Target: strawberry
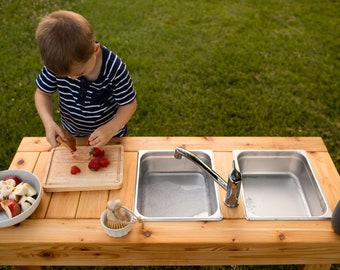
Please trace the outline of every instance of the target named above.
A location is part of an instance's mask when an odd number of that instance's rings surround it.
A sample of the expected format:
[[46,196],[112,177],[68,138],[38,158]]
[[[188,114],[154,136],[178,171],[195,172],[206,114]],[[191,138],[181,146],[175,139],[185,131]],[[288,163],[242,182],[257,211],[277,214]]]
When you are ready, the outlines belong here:
[[91,158],[91,159],[88,164],[88,168],[93,171],[97,171],[100,168],[99,159],[98,157],[95,157]]
[[99,159],[99,163],[101,167],[107,167],[110,162],[106,157],[100,157]]
[[100,167],[107,167],[110,162],[105,156],[105,151],[99,148],[95,147],[93,147],[90,151],[89,153],[91,157],[89,162],[88,164],[88,168],[93,171],[95,171],[99,170]]
[[75,166],[72,166],[70,172],[72,173],[70,174],[75,174],[80,173],[80,171],[79,167]]
[[101,157],[105,155],[105,151],[100,149],[100,148],[95,147],[91,149],[90,154],[91,155],[94,157]]

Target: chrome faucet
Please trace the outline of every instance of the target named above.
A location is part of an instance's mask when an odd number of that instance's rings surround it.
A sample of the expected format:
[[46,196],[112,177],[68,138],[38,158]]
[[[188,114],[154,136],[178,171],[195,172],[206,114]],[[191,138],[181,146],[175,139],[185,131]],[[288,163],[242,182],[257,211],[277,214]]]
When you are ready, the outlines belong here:
[[226,181],[211,168],[205,163],[195,154],[181,147],[177,147],[175,150],[174,157],[179,160],[183,156],[190,160],[194,163],[200,167],[210,175],[216,183],[220,185],[226,192],[226,197],[224,202],[227,207],[233,208],[238,206],[238,198],[240,193],[241,181],[241,174],[235,167],[235,162],[233,159],[233,171],[229,174],[228,181]]

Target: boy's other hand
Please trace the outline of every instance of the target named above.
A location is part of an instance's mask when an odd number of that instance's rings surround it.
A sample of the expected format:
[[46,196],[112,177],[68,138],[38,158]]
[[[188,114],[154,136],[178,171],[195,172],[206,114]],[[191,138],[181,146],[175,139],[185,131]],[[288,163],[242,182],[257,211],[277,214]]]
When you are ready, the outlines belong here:
[[89,137],[88,140],[88,144],[91,146],[100,148],[107,144],[112,138],[114,135],[116,131],[112,129],[109,125],[103,125],[95,130]]

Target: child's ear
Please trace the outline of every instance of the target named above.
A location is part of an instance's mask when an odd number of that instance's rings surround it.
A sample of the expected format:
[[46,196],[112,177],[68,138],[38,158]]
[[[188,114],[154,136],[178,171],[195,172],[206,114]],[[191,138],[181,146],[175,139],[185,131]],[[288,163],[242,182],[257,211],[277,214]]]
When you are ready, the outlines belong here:
[[100,44],[99,43],[95,43],[94,46],[94,53],[97,54],[100,52]]

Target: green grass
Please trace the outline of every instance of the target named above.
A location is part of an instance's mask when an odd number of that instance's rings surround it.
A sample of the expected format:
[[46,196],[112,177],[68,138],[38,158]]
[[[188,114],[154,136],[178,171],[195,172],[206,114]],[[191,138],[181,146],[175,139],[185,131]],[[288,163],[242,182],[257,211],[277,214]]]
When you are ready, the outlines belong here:
[[0,169],[7,169],[22,136],[44,136],[44,130],[33,104],[34,81],[41,68],[41,64],[34,36],[35,28],[42,15],[57,9],[72,9],[82,13],[94,25],[98,40],[118,53],[128,65],[138,93],[138,109],[129,126],[131,136],[322,136],[334,162],[339,170],[340,166],[339,51],[339,17],[336,12],[340,7],[337,1],[277,0],[245,1],[150,1],[105,1],[85,0],[74,3],[70,1],[14,1],[0,0],[1,21],[0,28],[1,41],[0,96],[1,106],[0,141],[7,144],[0,153]]
[[[7,169],[23,136],[44,136],[44,130],[34,106],[35,79],[42,67],[34,34],[39,19],[48,12],[59,9],[70,9],[82,13],[94,26],[98,40],[121,56],[127,64],[138,93],[138,110],[129,124],[130,136],[318,136],[322,137],[339,172],[340,169],[340,126],[339,55],[340,49],[339,16],[340,2],[327,0],[222,0],[199,1],[165,0],[124,0],[108,1],[86,0],[75,1],[57,0],[0,0],[0,65],[0,140],[2,147],[0,154],[0,169]],[[55,107],[55,116],[59,116]]]

